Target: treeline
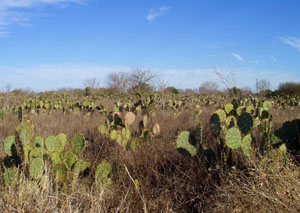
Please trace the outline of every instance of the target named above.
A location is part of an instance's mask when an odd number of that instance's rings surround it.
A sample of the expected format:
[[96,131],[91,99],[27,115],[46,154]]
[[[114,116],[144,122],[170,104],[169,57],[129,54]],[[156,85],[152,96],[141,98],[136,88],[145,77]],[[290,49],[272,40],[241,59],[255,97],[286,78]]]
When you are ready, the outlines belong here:
[[[250,87],[238,88],[236,85],[235,77],[231,75],[232,82],[220,74],[220,82],[214,81],[203,81],[198,88],[190,89],[180,89],[168,84],[166,80],[163,79],[158,75],[149,69],[134,68],[126,72],[115,72],[109,73],[104,81],[104,84],[96,79],[96,77],[90,78],[83,81],[83,88],[61,88],[56,90],[56,92],[66,92],[89,95],[99,93],[123,93],[146,92],[144,93],[152,92],[156,92],[176,94],[185,94],[189,95],[198,94],[208,95],[219,94],[230,94],[236,96],[252,94],[258,94],[264,96],[275,96],[296,95],[300,95],[300,82],[285,82],[280,84],[276,90],[271,90],[271,85],[269,81],[265,79],[256,79],[255,91],[252,91]],[[7,84],[2,92],[7,93],[12,92],[15,94],[29,94],[34,92],[30,88],[22,89],[17,89],[11,90],[11,85]],[[227,87],[224,89],[220,89],[220,83]]]

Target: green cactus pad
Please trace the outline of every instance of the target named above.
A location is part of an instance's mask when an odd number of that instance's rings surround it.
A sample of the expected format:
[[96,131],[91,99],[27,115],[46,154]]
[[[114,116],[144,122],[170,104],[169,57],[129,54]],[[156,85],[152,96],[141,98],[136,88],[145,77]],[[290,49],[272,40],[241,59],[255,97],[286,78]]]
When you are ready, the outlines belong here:
[[55,169],[55,173],[56,179],[57,181],[62,182],[66,181],[68,178],[68,171],[65,165],[63,164],[59,164],[61,165],[57,165]]
[[148,124],[148,116],[146,115],[144,115],[143,120],[143,126],[146,128]]
[[131,138],[131,134],[130,129],[126,129],[126,132],[125,139],[128,140]]
[[4,144],[4,149],[5,153],[9,156],[13,156],[16,155],[17,151],[16,150],[16,140],[15,136],[9,136],[5,139]]
[[125,138],[126,134],[126,128],[122,128],[122,137]]
[[238,118],[238,119],[237,123],[240,130],[243,134],[246,134],[252,129],[253,125],[253,119],[251,115],[249,113],[245,112],[241,114]]
[[11,187],[9,186],[13,186],[17,184],[19,172],[18,168],[5,168],[5,170],[3,174],[3,177],[5,185]]
[[87,169],[90,165],[90,163],[82,160],[80,160],[76,162],[74,166],[73,171],[74,178],[80,177],[79,176],[80,174]]
[[177,149],[181,154],[191,156],[195,156],[197,151],[195,146],[191,143],[193,143],[190,132],[186,131],[182,131],[178,136],[176,142],[176,147]]
[[29,173],[30,171],[30,176],[34,179],[41,179],[43,177],[44,169],[44,163],[42,158],[35,158],[35,160],[34,158],[30,164]]
[[218,111],[217,109],[215,113],[219,116],[220,122],[225,122],[226,120],[226,112],[224,110],[220,109],[218,109]]
[[46,149],[50,152],[58,152],[61,148],[61,143],[59,139],[55,136],[50,136],[46,138],[45,143]]
[[272,107],[272,103],[269,101],[264,101],[263,106],[264,110],[268,110],[267,111],[271,109]]
[[250,114],[254,114],[255,113],[255,109],[253,105],[249,105],[248,107],[247,105],[246,112]]
[[106,131],[106,127],[104,125],[100,125],[98,129],[100,133],[100,134],[105,135]]
[[282,139],[281,139],[274,134],[272,134],[271,139],[273,145],[280,144],[282,143]]
[[251,146],[252,138],[251,134],[248,134],[243,138],[241,146],[243,154],[247,156],[250,156]]
[[76,163],[77,159],[76,155],[72,152],[70,151],[66,151],[68,152],[65,152],[63,157],[63,161],[69,170],[71,170],[75,163]]
[[37,135],[34,141],[34,147],[38,148],[39,147],[43,147],[44,145],[44,139],[42,137],[38,136]]
[[62,152],[64,150],[67,143],[67,138],[65,134],[62,133],[60,134],[57,136],[56,136],[58,141],[60,142],[60,146],[58,150],[58,152]]
[[33,137],[33,126],[29,123],[31,122],[23,122],[17,127],[17,131],[20,139],[23,145],[31,144],[30,143]]
[[52,165],[56,165],[61,164],[62,160],[61,154],[57,152],[53,152],[52,154],[51,152],[50,158],[51,156]]
[[234,105],[230,103],[229,103],[227,104],[226,104],[224,108],[225,108],[225,112],[228,114],[234,109]]
[[40,147],[32,149],[29,155],[30,162],[32,162],[33,159],[38,158],[42,158],[43,155],[46,154],[46,150]]
[[111,141],[112,140],[116,140],[117,136],[117,131],[116,130],[112,130],[110,134]]
[[111,179],[110,179],[112,167],[111,164],[110,164],[104,160],[98,165],[95,171],[95,180],[101,184],[102,186],[106,186],[111,184]]
[[231,115],[232,116],[228,116],[226,120],[226,126],[229,128],[233,127],[237,127],[237,121],[236,117]]
[[72,139],[71,142],[72,149],[75,154],[78,154],[82,152],[85,146],[85,137],[81,134],[75,134]]
[[232,127],[234,128],[230,128],[226,133],[225,142],[226,140],[226,145],[231,149],[236,149],[241,147],[241,133],[238,128]]
[[120,145],[124,145],[122,143],[122,137],[121,133],[118,133],[116,138],[116,142]]

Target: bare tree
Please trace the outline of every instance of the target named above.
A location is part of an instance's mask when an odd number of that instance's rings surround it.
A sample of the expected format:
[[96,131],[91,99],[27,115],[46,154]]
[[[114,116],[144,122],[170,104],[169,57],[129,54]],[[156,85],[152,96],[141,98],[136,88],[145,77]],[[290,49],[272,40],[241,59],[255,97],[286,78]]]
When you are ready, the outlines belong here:
[[165,93],[166,88],[168,84],[168,81],[163,78],[161,77],[163,76],[159,76],[157,82],[156,90],[159,92]]
[[214,69],[214,73],[218,76],[220,80],[225,86],[228,90],[231,88],[236,87],[236,79],[235,77],[236,69],[232,68],[234,67],[230,67],[230,68],[225,70],[221,68],[214,66],[213,71]]
[[98,89],[100,86],[100,82],[95,78],[97,77],[91,77],[93,78],[89,78],[83,81],[83,84],[85,88],[89,88],[88,87],[92,89]]
[[257,93],[261,93],[267,90],[270,90],[271,85],[269,81],[264,79],[259,79],[261,80],[256,79],[256,91]]
[[128,78],[130,85],[130,90],[133,91],[148,91],[154,88],[150,85],[155,76],[153,72],[151,70],[147,69],[134,68],[130,73]]
[[243,87],[242,89],[241,87],[242,94],[247,95],[252,94],[252,91],[250,87]]
[[126,92],[128,90],[129,84],[128,73],[122,72],[113,72],[108,75],[106,79],[106,83],[108,87],[109,88],[114,90],[118,92]]
[[8,93],[11,91],[11,84],[7,84],[5,87],[5,92]]
[[212,94],[217,92],[219,88],[219,86],[217,82],[213,81],[206,81],[204,82],[203,82],[199,88],[199,93],[206,94]]

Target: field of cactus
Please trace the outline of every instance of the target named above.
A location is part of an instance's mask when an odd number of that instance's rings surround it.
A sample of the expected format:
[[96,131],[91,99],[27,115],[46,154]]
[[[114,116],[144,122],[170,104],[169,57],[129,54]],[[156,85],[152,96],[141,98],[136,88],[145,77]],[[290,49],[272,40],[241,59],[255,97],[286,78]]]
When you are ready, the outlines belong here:
[[99,93],[86,95],[62,92],[45,92],[28,94],[0,93],[0,212],[246,212],[300,212],[300,206],[300,96],[287,96],[261,97],[257,95],[251,95],[235,97],[223,94],[208,96],[201,95],[163,94],[158,93],[146,94],[141,93],[127,94]]

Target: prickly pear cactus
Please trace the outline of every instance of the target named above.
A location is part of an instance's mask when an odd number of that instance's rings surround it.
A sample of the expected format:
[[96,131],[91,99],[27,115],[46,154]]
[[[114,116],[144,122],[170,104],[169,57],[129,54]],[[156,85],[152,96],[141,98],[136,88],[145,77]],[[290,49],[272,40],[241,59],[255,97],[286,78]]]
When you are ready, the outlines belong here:
[[272,107],[272,103],[269,101],[264,101],[263,106],[264,110],[268,110],[267,111],[271,109]]
[[33,159],[38,158],[42,158],[47,152],[46,150],[40,147],[36,148],[35,148],[30,151],[29,158],[29,159],[31,163]]
[[75,134],[72,139],[71,142],[72,149],[75,154],[78,154],[82,152],[85,146],[85,137],[81,134]]
[[63,160],[64,164],[66,165],[69,170],[71,170],[76,162],[77,161],[77,157],[76,156],[73,152],[69,151],[68,151],[64,153]]
[[74,180],[76,180],[82,172],[86,170],[90,165],[90,163],[82,160],[80,160],[76,162],[73,169],[73,176]]
[[143,124],[144,128],[147,128],[148,122],[148,116],[146,115],[144,115],[143,120]]
[[29,172],[31,177],[34,179],[41,179],[43,177],[44,167],[44,163],[42,158],[35,158],[35,160],[34,158],[30,164]]
[[39,148],[37,147],[42,147],[43,149],[44,145],[44,139],[42,137],[38,136],[37,135],[34,141],[34,147]]
[[28,122],[22,122],[17,128],[17,132],[21,141],[23,146],[30,144],[31,141],[33,137],[33,125],[29,122],[31,121],[26,121]]
[[243,134],[245,134],[249,133],[253,126],[253,119],[251,115],[249,113],[245,112],[241,114],[238,118],[237,123],[240,130]]
[[219,119],[221,123],[226,121],[226,112],[224,110],[220,109],[218,109],[218,111],[217,109],[215,113],[219,116]]
[[125,119],[125,123],[129,124],[127,125],[132,125],[134,122],[136,117],[134,113],[132,112],[127,112],[124,119]]
[[117,138],[117,131],[116,130],[112,130],[110,134],[111,141],[112,140],[116,140]]
[[104,125],[100,125],[98,129],[100,133],[100,134],[104,135],[106,132],[106,127]]
[[11,187],[9,186],[13,186],[17,184],[18,180],[18,176],[19,172],[18,168],[5,168],[5,170],[3,174],[3,177],[5,185]]
[[225,111],[228,115],[234,108],[234,105],[230,103],[229,103],[225,105]]
[[59,139],[55,136],[50,136],[46,138],[45,143],[46,149],[50,152],[58,152],[61,148],[61,143]]
[[55,172],[56,180],[60,182],[63,182],[67,180],[68,178],[68,171],[65,165],[63,164],[58,164],[60,165],[56,165]]
[[16,140],[15,136],[9,136],[5,139],[4,144],[4,149],[5,153],[9,156],[13,156],[16,155]]
[[58,152],[63,152],[63,150],[64,150],[67,143],[67,138],[65,134],[62,133],[60,134],[57,136],[56,136],[58,141],[60,142],[60,146],[59,147]]
[[104,160],[96,167],[95,174],[95,181],[99,182],[101,185],[102,186],[106,186],[111,184],[111,179],[110,179],[112,167],[111,164],[110,164]]
[[225,142],[226,140],[226,145],[231,149],[237,149],[241,147],[241,133],[238,128],[232,127],[234,128],[230,128],[226,133]]
[[243,139],[241,145],[242,151],[245,156],[250,156],[251,150],[251,146],[252,138],[251,134],[247,134]]
[[183,154],[184,155],[195,156],[197,152],[195,145],[193,145],[193,143],[190,132],[188,131],[182,131],[178,136],[176,142],[176,147],[179,153]]
[[152,131],[154,135],[159,135],[161,130],[160,129],[160,125],[157,123],[155,123],[153,127]]

